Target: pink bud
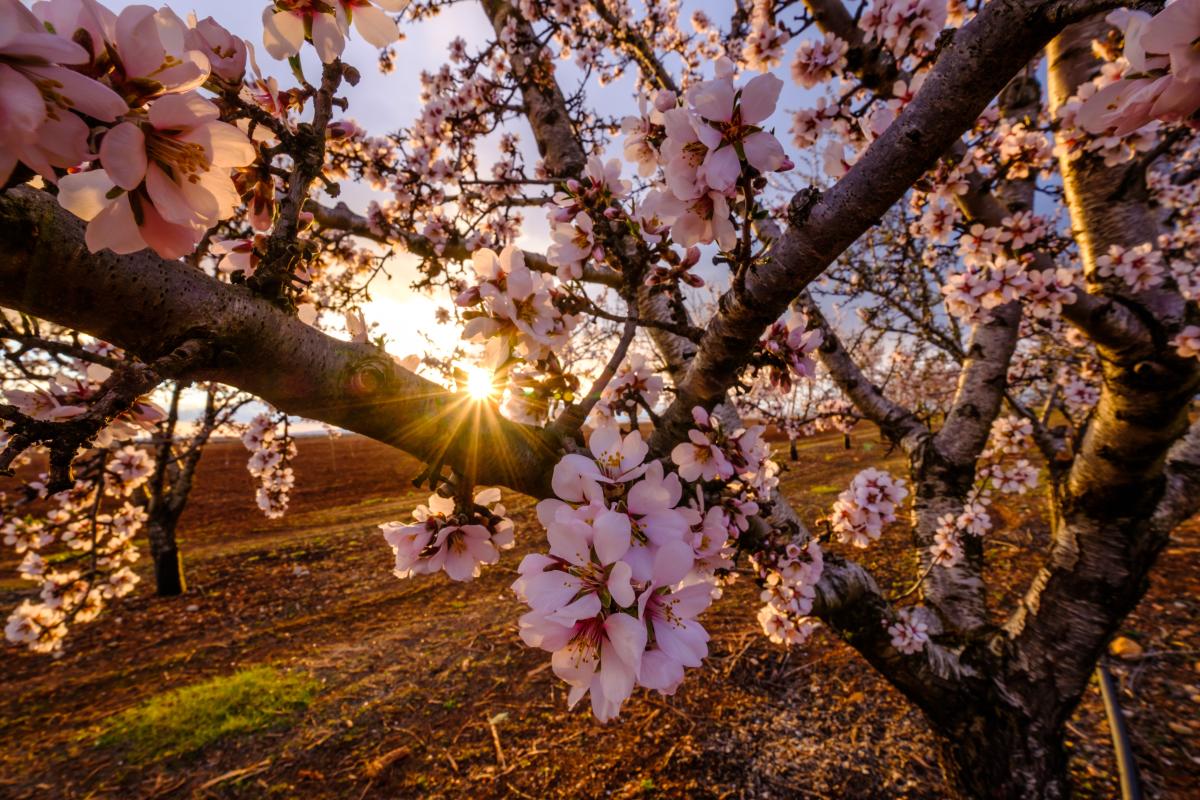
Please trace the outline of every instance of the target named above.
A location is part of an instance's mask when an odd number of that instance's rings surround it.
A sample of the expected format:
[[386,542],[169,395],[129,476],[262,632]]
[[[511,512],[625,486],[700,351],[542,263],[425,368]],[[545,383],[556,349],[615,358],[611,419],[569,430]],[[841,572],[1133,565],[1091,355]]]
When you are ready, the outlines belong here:
[[480,293],[478,287],[472,287],[456,295],[455,302],[456,306],[465,307],[477,304],[480,300]]
[[785,172],[792,169],[796,166],[793,161],[785,155],[781,164],[776,170],[780,172]]
[[660,90],[656,95],[654,99],[654,107],[661,112],[665,112],[673,108],[677,105],[677,96],[674,91],[666,90]]
[[581,185],[579,181],[573,178],[568,180],[566,184],[569,191],[573,193],[577,193],[581,190]]
[[604,210],[603,214],[606,219],[612,220],[618,218],[620,214],[619,210],[613,207],[609,207]]
[[698,263],[701,253],[700,248],[693,246],[689,247],[681,264],[682,267],[688,268]]

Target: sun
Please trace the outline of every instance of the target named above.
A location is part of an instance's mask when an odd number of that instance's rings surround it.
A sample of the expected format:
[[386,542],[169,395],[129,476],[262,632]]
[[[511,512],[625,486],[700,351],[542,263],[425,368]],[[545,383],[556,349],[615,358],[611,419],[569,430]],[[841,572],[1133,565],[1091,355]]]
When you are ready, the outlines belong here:
[[493,398],[497,392],[494,383],[494,373],[490,370],[477,366],[469,366],[464,369],[466,376],[465,388],[467,392],[473,399],[484,400]]

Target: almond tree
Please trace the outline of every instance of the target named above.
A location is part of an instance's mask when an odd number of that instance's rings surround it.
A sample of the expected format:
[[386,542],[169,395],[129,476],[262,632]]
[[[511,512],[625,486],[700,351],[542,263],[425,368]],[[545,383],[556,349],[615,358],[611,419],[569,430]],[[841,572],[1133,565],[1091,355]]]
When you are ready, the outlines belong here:
[[180,401],[187,386],[175,380],[170,387],[170,399],[165,417],[154,432],[153,438],[155,467],[146,484],[146,530],[153,562],[157,594],[164,596],[175,596],[183,593],[186,587],[183,568],[183,558],[176,541],[176,530],[194,485],[195,475],[205,448],[214,432],[228,430],[235,414],[251,399],[247,396],[214,383],[206,386],[204,409],[190,431],[180,426]]
[[[116,366],[73,418],[58,423],[7,405],[4,468],[32,446],[51,450],[50,493],[73,486],[71,458],[163,380],[205,380],[238,388],[286,413],[315,419],[383,441],[423,459],[432,496],[409,520],[382,525],[401,578],[438,571],[468,581],[515,541],[496,485],[535,496],[550,551],[526,556],[513,590],[530,607],[519,623],[524,642],[551,652],[554,671],[603,721],[616,717],[636,686],[671,695],[708,652],[699,616],[736,571],[749,572],[763,589],[758,618],[773,641],[798,646],[817,622],[828,625],[924,712],[939,735],[948,782],[965,796],[1060,797],[1068,793],[1063,728],[1109,638],[1140,598],[1168,534],[1200,506],[1200,430],[1187,415],[1200,378],[1191,127],[1200,96],[1192,42],[1200,35],[1200,3],[1179,0],[1155,17],[1102,0],[994,0],[990,3],[880,0],[852,10],[838,2],[736,4],[725,26],[696,11],[685,32],[677,5],[481,0],[496,36],[456,42],[443,69],[421,76],[421,115],[392,136],[372,136],[343,116],[360,73],[339,59],[348,35],[382,47],[380,66],[396,69],[396,18],[415,26],[446,4],[276,2],[264,11],[264,50],[290,63],[294,86],[259,72],[247,44],[210,19],[186,24],[169,10],[134,6],[114,15],[89,0],[48,0],[30,11],[0,0],[0,177],[0,304],[115,343],[139,360]],[[857,409],[910,458],[909,483],[874,468],[859,473],[830,509],[828,554],[780,494],[761,425],[742,423],[737,408],[748,386],[811,380],[817,358]],[[421,262],[416,288],[447,298],[489,374],[479,392],[450,391],[388,353],[358,312],[385,248],[404,248]],[[865,262],[861,281],[907,269],[920,283],[858,284],[883,300],[864,325],[939,349],[958,375],[952,397],[927,398],[917,382],[873,383],[882,366],[856,364],[809,287],[847,252]],[[1053,545],[1016,608],[988,609],[983,571],[987,500],[1033,488],[1040,476],[1025,454],[1030,439],[1045,458]],[[919,605],[888,598],[848,548],[868,546],[901,516],[908,496]],[[266,508],[276,512],[292,481],[285,419],[266,416],[247,432]],[[635,71],[639,110],[619,122],[625,162],[603,156],[619,125],[590,103],[586,92]],[[794,80],[817,98],[794,115],[790,154],[773,134],[782,81],[773,74],[788,55]],[[515,245],[528,209],[545,206],[553,244],[542,254]],[[345,180],[368,182],[382,194],[367,210],[327,202]],[[720,297],[710,315],[694,313],[700,260],[715,264]],[[322,65],[309,82],[298,56],[312,48]],[[322,332],[343,312],[350,342]],[[1044,366],[1057,359],[1073,370],[1065,382]],[[490,380],[503,387],[502,404],[487,399]],[[575,59],[577,73],[556,66],[555,54]],[[1044,52],[1049,86],[1035,79]],[[790,192],[803,170],[814,184]]]

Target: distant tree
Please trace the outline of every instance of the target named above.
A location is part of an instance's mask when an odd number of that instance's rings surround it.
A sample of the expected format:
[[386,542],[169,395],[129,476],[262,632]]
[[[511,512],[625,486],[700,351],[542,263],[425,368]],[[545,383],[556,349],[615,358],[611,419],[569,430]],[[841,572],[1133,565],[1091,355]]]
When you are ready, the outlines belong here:
[[180,432],[179,405],[187,384],[173,380],[170,384],[170,399],[164,419],[158,425],[152,438],[155,461],[155,468],[146,484],[146,530],[153,562],[157,593],[162,596],[175,596],[183,593],[186,587],[183,569],[183,557],[177,546],[176,529],[193,487],[196,470],[207,444],[214,433],[230,426],[236,413],[253,399],[247,395],[210,382],[205,390],[205,406],[190,432]]

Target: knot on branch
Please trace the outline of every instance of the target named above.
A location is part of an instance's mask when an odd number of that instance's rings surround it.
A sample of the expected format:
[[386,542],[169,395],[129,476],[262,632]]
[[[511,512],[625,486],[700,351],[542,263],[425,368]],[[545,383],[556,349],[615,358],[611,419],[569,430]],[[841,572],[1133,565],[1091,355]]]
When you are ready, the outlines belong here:
[[343,385],[347,394],[354,399],[367,399],[384,390],[390,383],[394,367],[390,359],[385,356],[372,356],[360,358],[349,365]]
[[808,187],[799,191],[794,195],[789,204],[787,214],[789,225],[795,228],[802,227],[808,220],[813,209],[822,197],[822,193],[817,187]]

